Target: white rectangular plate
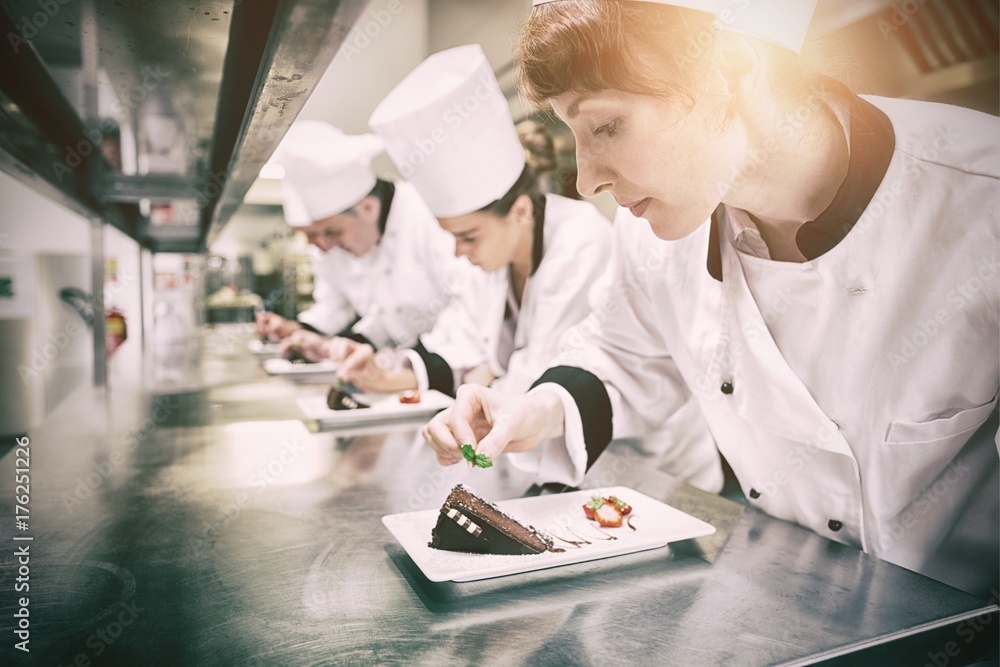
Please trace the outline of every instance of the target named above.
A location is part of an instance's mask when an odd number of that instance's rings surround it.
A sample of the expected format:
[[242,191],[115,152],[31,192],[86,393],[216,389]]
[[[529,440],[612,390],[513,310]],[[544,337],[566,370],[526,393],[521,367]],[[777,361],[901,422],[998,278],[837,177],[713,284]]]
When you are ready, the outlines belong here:
[[248,348],[250,352],[262,359],[277,358],[280,354],[280,343],[265,342],[258,339],[253,339],[248,342]]
[[332,410],[326,406],[326,394],[301,398],[297,399],[299,407],[308,417],[317,421],[323,426],[332,427],[348,426],[376,422],[409,419],[417,420],[429,418],[438,412],[450,406],[453,402],[452,398],[436,390],[421,391],[421,402],[414,404],[406,404],[400,403],[398,394],[377,394],[357,393],[351,394],[355,399],[371,407],[351,410]]
[[[555,546],[566,550],[561,553],[549,552],[531,555],[494,555],[461,553],[435,549],[428,546],[440,510],[419,511],[384,516],[381,520],[428,579],[437,582],[445,581],[466,582],[526,572],[599,559],[663,547],[669,543],[712,534],[716,531],[712,525],[627,487],[607,487],[560,494],[554,494],[496,502],[499,508],[514,518],[539,530],[579,542],[581,536],[591,543],[577,548],[554,538]],[[585,518],[582,507],[594,494],[603,497],[613,495],[631,504],[633,508],[631,514],[634,531],[625,523],[619,528],[598,528],[596,523]],[[614,536],[615,540],[599,539]]]
[[302,378],[312,378],[318,376],[335,376],[339,364],[329,360],[325,360],[315,363],[295,363],[283,358],[264,359],[263,366],[266,372],[272,375],[284,377],[291,379]]

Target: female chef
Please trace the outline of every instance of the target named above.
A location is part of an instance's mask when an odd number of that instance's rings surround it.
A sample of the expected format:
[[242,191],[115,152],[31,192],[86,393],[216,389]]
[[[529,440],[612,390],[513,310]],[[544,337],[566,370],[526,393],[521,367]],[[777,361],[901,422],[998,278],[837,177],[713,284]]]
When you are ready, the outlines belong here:
[[[479,44],[452,48],[429,57],[392,90],[373,112],[370,124],[403,174],[407,176],[444,228],[456,238],[456,252],[484,270],[481,280],[471,282],[456,305],[444,312],[432,331],[422,337],[421,343],[397,358],[405,363],[388,365],[378,363],[394,355],[375,356],[372,346],[358,344],[342,364],[340,377],[367,391],[392,391],[432,388],[451,395],[461,383],[484,385],[506,392],[525,392],[556,355],[560,338],[590,312],[589,295],[608,264],[612,228],[592,204],[541,192],[537,173],[528,163],[542,164],[542,171],[553,171],[554,151],[540,151],[546,139],[527,130],[521,139],[511,119],[509,106]],[[718,490],[723,482],[719,457],[699,414],[672,420],[667,429],[657,429],[658,444],[670,453],[663,469],[702,488]],[[525,159],[527,141],[532,160]]]
[[378,179],[370,168],[371,159],[383,150],[381,141],[373,135],[348,136],[325,122],[306,121],[294,124],[273,158],[286,169],[282,185],[287,223],[307,234],[313,255],[315,282],[313,307],[300,314],[297,321],[289,321],[269,313],[258,320],[258,333],[282,340],[285,348],[294,347],[313,361],[319,357],[316,351],[331,335],[341,342],[348,338],[368,342],[378,347],[410,347],[434,322],[438,313],[457,296],[456,285],[463,285],[472,268],[454,257],[454,239],[442,230],[410,184]]
[[443,228],[455,237],[456,252],[486,272],[466,290],[457,306],[445,313],[419,346],[407,354],[407,368],[396,374],[383,373],[372,361],[361,367],[357,355],[344,364],[342,377],[366,389],[436,389],[452,395],[456,386],[468,382],[524,392],[555,355],[558,337],[588,314],[587,291],[604,269],[610,253],[611,225],[592,204],[541,192],[536,173],[529,167],[505,99],[480,45],[458,47],[432,55],[400,82],[374,110],[369,124],[384,142],[388,153],[418,191]]
[[563,363],[546,371],[526,396],[511,396],[464,386],[455,405],[423,429],[443,464],[460,460],[459,443],[473,442],[489,456],[504,451],[549,479],[576,485],[609,440],[662,419],[676,392],[693,391],[723,455],[730,461],[750,504],[773,515],[986,598],[997,582],[998,514],[997,389],[1000,384],[998,267],[1000,179],[997,118],[958,108],[913,101],[858,97],[836,81],[804,75],[794,52],[801,46],[814,4],[798,0],[740,3],[711,1],[560,0],[536,4],[520,39],[522,87],[529,98],[552,107],[576,135],[581,194],[612,193],[620,204],[613,264],[619,278],[599,317],[598,333],[565,354]]

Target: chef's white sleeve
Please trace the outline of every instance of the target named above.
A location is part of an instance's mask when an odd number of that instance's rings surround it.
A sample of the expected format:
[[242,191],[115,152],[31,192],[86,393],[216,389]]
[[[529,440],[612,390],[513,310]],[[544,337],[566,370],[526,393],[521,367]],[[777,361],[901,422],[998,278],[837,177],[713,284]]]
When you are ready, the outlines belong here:
[[298,315],[297,320],[323,334],[331,337],[351,325],[357,315],[344,294],[330,277],[322,259],[314,258],[313,265],[314,275],[313,306]]

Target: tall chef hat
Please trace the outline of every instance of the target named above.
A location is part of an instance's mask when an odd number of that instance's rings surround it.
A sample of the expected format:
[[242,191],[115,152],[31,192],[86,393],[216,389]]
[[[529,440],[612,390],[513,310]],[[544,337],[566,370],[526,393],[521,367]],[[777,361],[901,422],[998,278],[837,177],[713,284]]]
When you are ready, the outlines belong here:
[[[715,15],[717,29],[743,33],[767,40],[796,52],[801,50],[815,8],[818,0],[635,0],[704,11]],[[568,0],[532,0],[534,6]]]
[[438,217],[454,217],[478,210],[504,196],[518,179],[525,165],[525,155],[512,120],[507,102],[480,45],[474,44],[449,49],[430,56],[398,84],[376,108],[368,124],[385,142],[386,150],[404,176],[414,185],[429,208]]
[[306,209],[301,197],[287,181],[283,179],[281,186],[282,190],[282,195],[283,213],[286,224],[295,228],[307,227],[311,225],[312,221]]
[[382,143],[375,135],[349,135],[322,121],[300,121],[290,128],[272,159],[283,167],[285,171],[282,187],[286,221],[293,227],[307,226],[313,222],[341,213],[355,205],[371,191],[377,180],[370,166],[371,160],[383,150]]

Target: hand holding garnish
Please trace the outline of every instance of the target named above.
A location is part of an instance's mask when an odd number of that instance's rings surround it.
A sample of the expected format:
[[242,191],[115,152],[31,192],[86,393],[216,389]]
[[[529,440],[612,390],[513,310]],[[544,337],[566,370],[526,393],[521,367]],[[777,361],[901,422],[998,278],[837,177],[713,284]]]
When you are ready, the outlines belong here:
[[491,458],[487,455],[483,454],[477,454],[471,444],[465,444],[460,447],[464,458],[475,466],[482,468],[487,468],[493,465]]

